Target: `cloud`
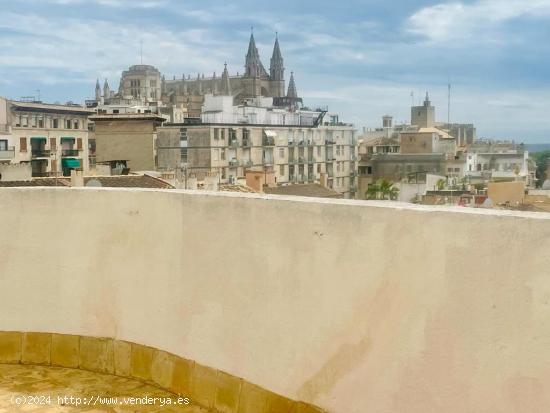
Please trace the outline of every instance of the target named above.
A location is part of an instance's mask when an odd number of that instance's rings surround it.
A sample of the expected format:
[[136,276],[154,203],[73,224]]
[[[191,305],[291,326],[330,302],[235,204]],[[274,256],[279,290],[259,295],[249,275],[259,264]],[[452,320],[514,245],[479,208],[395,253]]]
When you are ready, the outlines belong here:
[[479,35],[484,34],[487,38],[486,40],[498,41],[498,36],[491,36],[492,31],[498,28],[501,24],[511,20],[523,17],[539,18],[550,16],[550,0],[478,0],[469,4],[462,2],[443,3],[421,9],[407,19],[406,29],[409,33],[423,37],[432,42],[447,42],[455,40],[475,39],[479,41],[483,39]]
[[168,5],[168,0],[143,0],[139,1],[133,0],[40,0],[41,3],[46,3],[64,5],[70,5],[72,6],[82,4],[93,4],[101,6],[113,7],[118,8],[127,8],[146,9],[160,7]]

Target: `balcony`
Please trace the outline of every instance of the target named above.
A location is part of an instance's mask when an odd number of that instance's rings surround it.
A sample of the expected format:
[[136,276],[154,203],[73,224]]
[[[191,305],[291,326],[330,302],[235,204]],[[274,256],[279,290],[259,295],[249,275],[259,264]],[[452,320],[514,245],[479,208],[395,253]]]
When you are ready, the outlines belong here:
[[271,137],[264,136],[262,141],[262,145],[265,146],[275,146],[275,138]]
[[239,146],[239,142],[236,140],[231,140],[229,143],[229,147],[236,148],[240,147]]
[[234,159],[233,159],[229,161],[229,166],[232,167],[238,167],[240,163],[239,162],[238,160]]
[[15,148],[13,147],[9,147],[5,150],[0,150],[0,159],[13,159],[15,156]]
[[32,149],[31,153],[31,157],[34,158],[49,158],[51,154],[51,152],[50,150],[40,149]]
[[71,149],[63,149],[62,152],[62,157],[78,157],[79,155],[79,150]]
[[242,145],[243,147],[248,148],[252,147],[252,143],[251,139],[243,138]]

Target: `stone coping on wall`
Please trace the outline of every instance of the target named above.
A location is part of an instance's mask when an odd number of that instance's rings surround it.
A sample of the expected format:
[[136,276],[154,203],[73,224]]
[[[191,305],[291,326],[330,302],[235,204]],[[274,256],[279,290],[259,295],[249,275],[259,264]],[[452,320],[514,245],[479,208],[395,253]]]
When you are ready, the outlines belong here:
[[135,379],[158,387],[180,396],[189,398],[191,402],[219,413],[325,413],[323,410],[308,404],[291,400],[249,383],[243,379],[160,350],[134,343],[114,339],[52,333],[32,332],[0,332],[0,364],[25,364],[72,368]]
[[261,201],[271,200],[286,201],[301,203],[331,204],[358,207],[382,208],[396,210],[406,210],[424,213],[431,213],[435,212],[469,214],[474,215],[508,217],[537,219],[542,220],[550,220],[550,213],[542,212],[519,211],[499,209],[477,208],[454,206],[426,205],[395,201],[357,200],[349,199],[317,198],[296,196],[259,194],[235,192],[217,192],[202,190],[164,189],[142,188],[103,188],[81,187],[22,187],[10,188],[1,188],[1,191],[46,191],[50,192],[61,191],[99,191],[150,192],[154,192],[175,195],[205,196],[231,198],[246,198]]

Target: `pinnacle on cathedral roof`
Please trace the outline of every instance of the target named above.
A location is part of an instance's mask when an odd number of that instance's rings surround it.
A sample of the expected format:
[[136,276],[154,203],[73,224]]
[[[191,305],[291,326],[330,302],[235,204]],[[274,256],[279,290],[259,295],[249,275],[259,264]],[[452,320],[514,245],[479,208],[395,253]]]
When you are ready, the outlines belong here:
[[298,96],[294,78],[294,72],[291,72],[291,75],[288,88],[287,97],[292,98],[298,98]]
[[227,63],[225,63],[224,66],[224,70],[222,74],[221,94],[225,96],[229,96],[232,95],[230,82],[229,80],[229,76],[227,68]]

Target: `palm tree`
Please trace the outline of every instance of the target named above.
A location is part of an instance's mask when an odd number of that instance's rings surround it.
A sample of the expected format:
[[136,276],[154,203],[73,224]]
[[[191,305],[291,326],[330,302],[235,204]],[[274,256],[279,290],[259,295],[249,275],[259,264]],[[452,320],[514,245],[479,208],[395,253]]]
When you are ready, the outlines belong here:
[[379,196],[380,189],[377,183],[371,183],[370,185],[369,183],[366,193],[366,199],[369,200],[374,200],[378,199],[378,194]]
[[396,200],[398,197],[399,189],[395,187],[393,183],[384,179],[379,179],[377,182],[369,185],[366,194],[366,198],[370,200],[376,199],[385,200]]

